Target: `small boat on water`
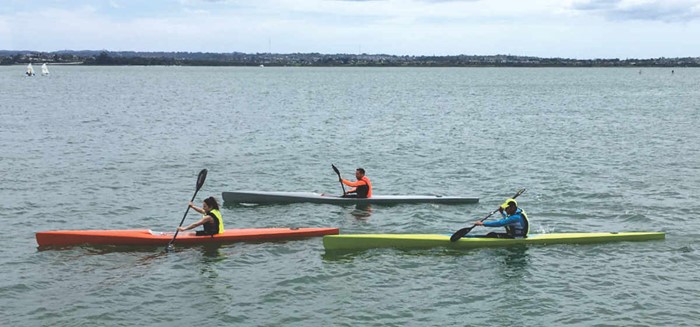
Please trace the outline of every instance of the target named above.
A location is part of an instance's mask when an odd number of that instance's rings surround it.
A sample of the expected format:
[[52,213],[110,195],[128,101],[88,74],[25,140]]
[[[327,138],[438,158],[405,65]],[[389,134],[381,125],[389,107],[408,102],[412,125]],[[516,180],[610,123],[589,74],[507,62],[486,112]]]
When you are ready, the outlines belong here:
[[461,204],[478,203],[479,199],[475,197],[443,196],[439,195],[375,195],[370,198],[353,198],[309,192],[276,192],[254,191],[235,191],[231,192],[223,192],[222,196],[224,203],[282,204],[307,202],[314,203],[349,205],[356,204],[406,204],[427,203],[450,204]]
[[[59,230],[53,231],[36,232],[36,239],[39,247],[54,246],[95,245],[166,246],[173,238],[175,232],[154,232],[150,230]],[[222,233],[211,236],[196,236],[194,232],[179,232],[175,244],[218,244],[238,242],[255,241],[281,240],[314,237],[339,233],[339,228],[252,228],[250,229],[227,229]]]
[[29,63],[26,68],[26,70],[25,74],[28,76],[34,76],[35,74],[31,63]]
[[665,233],[661,232],[611,232],[609,233],[556,233],[531,235],[526,238],[514,239],[506,239],[466,236],[455,242],[450,242],[450,235],[432,234],[349,234],[324,236],[323,245],[326,250],[363,250],[375,248],[420,249],[425,249],[441,247],[455,249],[463,249],[487,247],[498,247],[522,244],[579,244],[630,241],[660,240],[665,238]]
[[41,67],[41,72],[42,76],[47,76],[49,75],[49,71],[46,63],[43,63]]

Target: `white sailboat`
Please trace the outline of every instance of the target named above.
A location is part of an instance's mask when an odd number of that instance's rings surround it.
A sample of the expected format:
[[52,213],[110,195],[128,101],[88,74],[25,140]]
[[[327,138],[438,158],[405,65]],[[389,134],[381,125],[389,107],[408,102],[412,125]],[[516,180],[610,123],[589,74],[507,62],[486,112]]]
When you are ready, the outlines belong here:
[[41,72],[43,76],[47,76],[49,75],[49,71],[46,63],[43,63],[41,67]]
[[26,73],[24,73],[28,76],[34,76],[35,74],[31,63],[29,63],[26,69]]

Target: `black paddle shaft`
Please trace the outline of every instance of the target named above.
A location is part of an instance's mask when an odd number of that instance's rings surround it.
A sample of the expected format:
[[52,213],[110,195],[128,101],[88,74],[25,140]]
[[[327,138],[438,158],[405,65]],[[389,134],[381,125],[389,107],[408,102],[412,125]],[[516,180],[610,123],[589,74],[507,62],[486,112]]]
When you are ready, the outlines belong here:
[[[461,229],[457,231],[450,237],[450,241],[452,242],[456,242],[457,241],[470,232],[473,228],[477,226],[476,224],[475,224],[470,227],[466,227]],[[483,222],[484,221],[497,212],[498,212],[498,208],[486,216],[479,221]],[[510,199],[514,199],[516,198],[525,191],[525,189],[521,189]]]
[[[207,169],[202,169],[199,174],[197,180],[196,189],[190,202],[194,201],[197,194],[203,185],[207,175]],[[169,242],[165,250],[167,252],[172,251],[173,244],[179,232],[179,229],[176,229],[173,239]],[[180,223],[178,227],[182,226],[190,208],[189,203]]]
[[332,166],[332,167],[336,174],[338,175],[341,186],[343,191],[343,195],[347,194],[345,192],[344,184],[342,182],[342,178],[338,169],[333,163]]

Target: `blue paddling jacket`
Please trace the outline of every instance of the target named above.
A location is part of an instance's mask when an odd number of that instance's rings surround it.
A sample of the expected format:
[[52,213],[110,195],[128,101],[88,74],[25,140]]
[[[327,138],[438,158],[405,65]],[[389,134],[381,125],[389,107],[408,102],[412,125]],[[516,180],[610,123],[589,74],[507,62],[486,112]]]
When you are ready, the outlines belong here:
[[491,227],[505,227],[507,234],[512,237],[520,237],[525,238],[529,233],[529,222],[526,213],[521,209],[519,207],[513,215],[507,216],[503,211],[501,214],[503,218],[499,220],[490,222],[484,222],[482,226]]

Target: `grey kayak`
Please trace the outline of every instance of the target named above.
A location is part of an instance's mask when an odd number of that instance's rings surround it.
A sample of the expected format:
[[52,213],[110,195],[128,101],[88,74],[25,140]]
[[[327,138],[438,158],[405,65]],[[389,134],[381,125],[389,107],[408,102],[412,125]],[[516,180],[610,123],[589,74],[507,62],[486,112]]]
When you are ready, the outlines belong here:
[[441,196],[439,195],[375,195],[371,198],[346,198],[336,195],[331,195],[308,192],[276,192],[254,191],[235,191],[231,192],[222,192],[223,202],[230,203],[280,204],[285,203],[298,203],[303,202],[333,204],[404,204],[427,203],[452,204],[461,204],[478,203],[479,199],[475,197]]

